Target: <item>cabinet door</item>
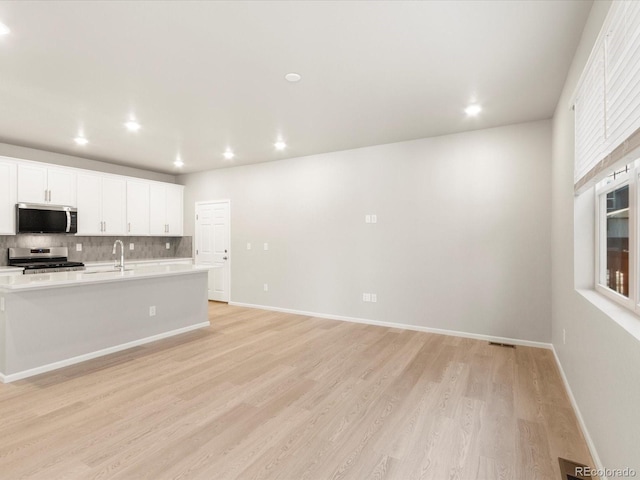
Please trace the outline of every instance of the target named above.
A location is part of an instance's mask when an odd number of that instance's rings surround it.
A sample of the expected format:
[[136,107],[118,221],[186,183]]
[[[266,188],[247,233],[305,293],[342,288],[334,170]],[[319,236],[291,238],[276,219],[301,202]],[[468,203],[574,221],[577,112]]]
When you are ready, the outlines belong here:
[[99,235],[103,234],[102,204],[102,180],[100,176],[94,175],[78,174],[77,185],[78,232],[78,235]]
[[150,233],[153,235],[157,235],[164,236],[168,235],[166,227],[166,188],[164,184],[154,183],[150,183],[150,209]]
[[102,180],[102,219],[104,223],[104,233],[110,235],[122,235],[126,234],[126,180],[117,178],[105,177]]
[[48,171],[48,176],[47,181],[50,194],[49,203],[56,205],[77,206],[76,201],[76,174],[74,171],[65,169],[50,169]]
[[179,185],[170,185],[170,184],[166,186],[166,222],[168,226],[168,234],[172,236],[183,236],[183,187]]
[[47,195],[47,168],[30,165],[18,165],[18,201],[24,203],[31,203],[42,204],[47,203],[48,198]]
[[15,234],[15,230],[16,204],[17,200],[16,193],[16,165],[9,163],[0,163],[0,234],[7,234],[11,235]]
[[150,200],[149,183],[133,181],[127,181],[127,231],[129,235],[149,235],[150,222],[149,215],[150,215],[149,208]]

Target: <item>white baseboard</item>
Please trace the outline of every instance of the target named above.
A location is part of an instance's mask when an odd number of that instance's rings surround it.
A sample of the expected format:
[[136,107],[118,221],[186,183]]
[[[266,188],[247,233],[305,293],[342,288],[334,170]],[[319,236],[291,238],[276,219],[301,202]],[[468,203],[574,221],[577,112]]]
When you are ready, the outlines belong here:
[[[552,349],[556,363],[560,372],[565,388],[567,392],[575,414],[593,460],[595,463],[595,468],[599,470],[604,470],[603,466],[585,423],[575,398],[572,392],[570,385],[563,369],[555,348],[552,345]],[[607,477],[602,476],[600,480],[607,480]]]
[[552,345],[548,343],[503,337],[434,328],[422,326],[381,321],[352,317],[303,311],[267,306],[235,302],[229,302],[229,305],[295,314],[306,316],[373,325],[394,328],[461,337],[502,343],[548,349],[552,349]]
[[207,321],[155,335],[93,352],[77,356],[31,369],[11,374],[4,374],[0,373],[0,382],[7,383],[19,380],[61,368],[120,351],[184,333],[201,328],[209,326],[211,324]]

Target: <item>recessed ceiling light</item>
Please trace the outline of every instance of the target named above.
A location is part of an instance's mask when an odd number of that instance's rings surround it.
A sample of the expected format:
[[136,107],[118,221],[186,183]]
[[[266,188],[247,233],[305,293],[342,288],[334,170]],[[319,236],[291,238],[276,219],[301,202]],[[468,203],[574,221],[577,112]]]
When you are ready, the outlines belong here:
[[284,150],[286,147],[286,143],[282,140],[278,140],[274,145],[277,150]]
[[184,163],[180,157],[181,156],[177,156],[175,161],[173,162],[174,166],[178,167],[179,168],[184,166]]
[[10,33],[10,29],[5,24],[1,23],[0,24],[0,36],[3,35],[7,35]]
[[297,73],[293,73],[293,72],[285,75],[285,79],[288,81],[293,83],[298,82],[301,80],[301,75]]
[[223,155],[225,159],[229,160],[233,159],[235,155],[231,149],[227,148]]
[[83,146],[88,144],[89,143],[88,139],[82,136],[77,136],[79,137],[74,138],[74,142],[78,145],[79,145]]
[[138,122],[134,120],[130,120],[125,123],[126,128],[130,131],[134,131],[132,132],[138,131],[141,127],[141,126]]
[[469,116],[475,116],[479,114],[482,110],[481,106],[477,104],[473,104],[469,106],[465,109],[465,113]]

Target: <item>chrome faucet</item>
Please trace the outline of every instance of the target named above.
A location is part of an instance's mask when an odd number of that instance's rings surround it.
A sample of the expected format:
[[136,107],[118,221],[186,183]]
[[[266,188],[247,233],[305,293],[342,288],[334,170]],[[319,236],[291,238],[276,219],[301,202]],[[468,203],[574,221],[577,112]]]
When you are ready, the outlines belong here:
[[120,272],[124,272],[125,270],[124,255],[124,245],[122,241],[120,240],[116,240],[113,246],[113,250],[112,254],[115,255],[116,253],[116,248],[119,243],[120,247],[121,253],[120,259],[120,263],[119,264],[115,263],[115,268],[120,270]]

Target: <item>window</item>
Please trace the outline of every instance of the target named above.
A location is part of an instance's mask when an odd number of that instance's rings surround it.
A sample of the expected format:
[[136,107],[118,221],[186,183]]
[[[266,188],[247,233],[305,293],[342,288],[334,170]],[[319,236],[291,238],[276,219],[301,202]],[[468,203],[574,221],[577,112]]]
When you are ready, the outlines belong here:
[[636,262],[639,240],[635,230],[639,210],[637,196],[640,170],[635,163],[613,173],[596,186],[597,214],[597,222],[596,289],[616,301],[640,313],[640,293],[638,286]]
[[640,1],[625,0],[613,2],[576,89],[574,100],[575,118],[575,150],[574,189],[577,194],[595,187],[596,209],[595,289],[610,298],[640,315],[640,201],[639,197],[640,153],[640,34]]

